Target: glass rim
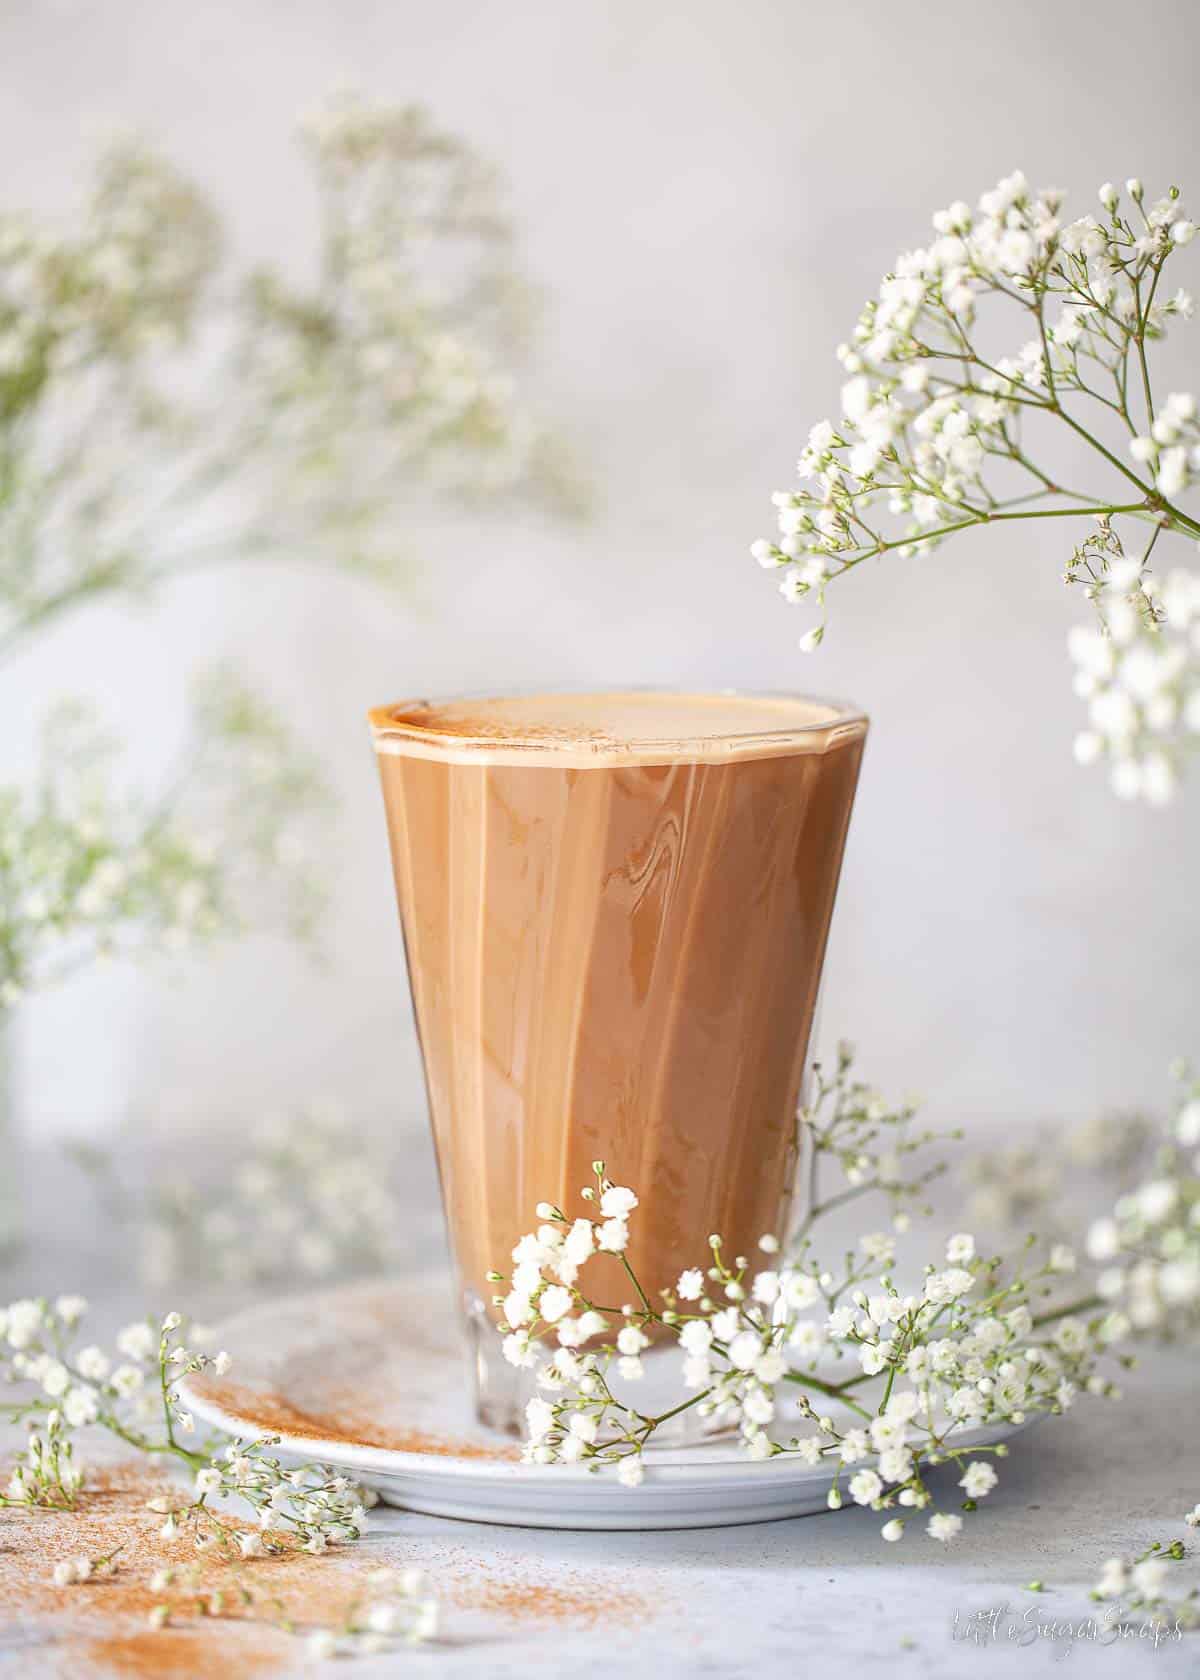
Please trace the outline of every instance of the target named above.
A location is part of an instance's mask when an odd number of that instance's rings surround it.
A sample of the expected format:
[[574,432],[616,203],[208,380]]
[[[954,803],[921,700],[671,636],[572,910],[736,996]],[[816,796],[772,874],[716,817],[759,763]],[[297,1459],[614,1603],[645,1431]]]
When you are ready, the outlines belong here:
[[[607,687],[592,683],[528,686],[408,698],[369,708],[368,718],[376,753],[464,762],[483,760],[512,762],[649,764],[700,759],[718,761],[803,750],[821,739],[829,746],[848,735],[865,733],[870,721],[864,709],[848,700],[784,689],[729,687],[702,689],[669,684],[624,684]],[[735,699],[788,702],[813,709],[814,715],[774,727],[639,737],[626,742],[615,736],[597,740],[566,734],[486,736],[419,728],[406,713],[479,702],[612,694],[649,695],[704,701]]]

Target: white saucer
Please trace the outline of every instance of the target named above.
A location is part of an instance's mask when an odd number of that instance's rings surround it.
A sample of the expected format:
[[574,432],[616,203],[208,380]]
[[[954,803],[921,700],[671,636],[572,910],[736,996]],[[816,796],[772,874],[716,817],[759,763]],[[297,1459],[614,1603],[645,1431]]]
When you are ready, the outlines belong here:
[[[445,1277],[352,1285],[256,1307],[224,1323],[217,1334],[235,1361],[228,1378],[196,1377],[181,1385],[181,1398],[198,1417],[235,1436],[279,1435],[281,1457],[323,1461],[351,1471],[387,1502],[425,1513],[500,1524],[569,1529],[676,1529],[757,1522],[824,1512],[832,1473],[789,1456],[768,1462],[751,1462],[735,1440],[646,1451],[646,1477],[639,1488],[624,1488],[609,1469],[596,1474],[578,1466],[522,1465],[516,1441],[485,1429],[474,1419],[464,1355],[457,1336]],[[1013,1426],[995,1426],[956,1436],[963,1445],[993,1444],[1018,1432]]]

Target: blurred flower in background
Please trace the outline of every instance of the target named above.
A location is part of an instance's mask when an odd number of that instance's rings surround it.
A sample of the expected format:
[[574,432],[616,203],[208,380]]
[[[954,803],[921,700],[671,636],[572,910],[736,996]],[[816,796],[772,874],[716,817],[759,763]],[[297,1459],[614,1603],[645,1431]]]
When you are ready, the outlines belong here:
[[[192,183],[138,140],[120,139],[103,154],[78,221],[60,230],[27,213],[0,215],[0,659],[10,658],[68,614],[105,596],[133,598],[199,565],[277,558],[331,564],[393,582],[404,575],[414,498],[425,494],[464,503],[518,493],[560,512],[580,505],[568,464],[520,398],[514,374],[532,328],[531,294],[512,264],[512,239],[492,170],[415,106],[372,106],[343,93],[303,125],[321,204],[315,283],[298,291],[271,269],[229,279],[222,265],[219,215]],[[0,785],[0,1009],[94,956],[212,936],[264,921],[299,933],[311,928],[316,892],[302,866],[297,822],[318,804],[319,779],[275,717],[232,672],[203,682],[181,771],[162,796],[143,800],[112,780],[113,746],[85,705],[58,707],[43,730],[42,767],[30,785]]]
[[[142,601],[160,585],[205,566],[263,562],[316,563],[395,584],[412,564],[407,538],[421,499],[463,507],[521,498],[560,515],[581,509],[580,487],[559,447],[525,402],[517,380],[537,311],[517,268],[497,177],[470,147],[413,106],[376,105],[339,93],[302,126],[320,208],[311,283],[300,287],[273,269],[234,273],[223,257],[220,211],[179,170],[136,138],[115,139],[100,156],[80,212],[62,226],[34,213],[0,212],[0,665],[14,659],[72,614],[97,601]],[[304,823],[322,803],[319,775],[272,712],[234,671],[218,671],[198,684],[191,732],[176,772],[151,796],[125,787],[113,771],[117,751],[91,705],[59,704],[42,723],[40,756],[31,776],[0,766],[0,1028],[24,995],[105,956],[184,946],[263,925],[300,935],[311,931],[320,898],[305,860]],[[0,1135],[5,1115],[4,1045],[0,1041]]]
[[1061,1120],[1047,1121],[1035,1129],[1028,1141],[1001,1148],[973,1150],[960,1169],[966,1220],[995,1244],[1036,1227],[1049,1238],[1082,1244],[1078,1207],[1085,1191],[1096,1198],[1126,1193],[1142,1178],[1162,1127],[1161,1118],[1144,1111],[1102,1112],[1065,1128]]
[[31,786],[0,788],[0,1004],[13,1007],[26,989],[67,977],[95,959],[134,954],[151,946],[174,951],[254,922],[299,935],[309,933],[320,901],[317,883],[305,866],[300,824],[323,800],[315,768],[296,751],[276,718],[230,670],[216,670],[195,683],[194,723],[177,786],[151,800],[118,786],[111,772],[117,744],[103,734],[82,704],[68,701],[54,708],[44,724],[40,774]]
[[[311,1103],[296,1111],[265,1117],[251,1125],[246,1143],[213,1159],[183,1158],[176,1149],[156,1159],[146,1129],[134,1126],[111,1150],[80,1139],[67,1152],[84,1173],[109,1221],[126,1233],[140,1280],[152,1289],[186,1280],[241,1286],[310,1287],[314,1281],[378,1272],[401,1264],[414,1239],[414,1215],[393,1186],[394,1140],[330,1103]],[[430,1228],[418,1231],[425,1247],[440,1243],[437,1209],[430,1208]]]

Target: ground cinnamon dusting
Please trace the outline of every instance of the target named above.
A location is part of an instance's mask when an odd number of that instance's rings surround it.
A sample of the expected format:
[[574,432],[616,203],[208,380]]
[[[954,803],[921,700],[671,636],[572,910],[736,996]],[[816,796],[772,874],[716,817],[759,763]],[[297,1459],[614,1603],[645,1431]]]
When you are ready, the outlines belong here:
[[228,1645],[222,1638],[219,1647],[211,1625],[205,1636],[195,1630],[151,1630],[90,1640],[81,1652],[90,1666],[88,1671],[135,1680],[212,1680],[233,1675],[245,1680],[254,1675],[267,1675],[283,1665],[282,1656],[278,1659],[264,1655],[260,1662],[244,1651],[234,1658]]
[[[600,1624],[636,1628],[666,1608],[663,1595],[634,1592],[609,1570],[570,1571],[548,1564],[538,1540],[529,1554],[479,1560],[495,1546],[456,1543],[439,1536],[370,1534],[359,1546],[318,1558],[294,1550],[246,1565],[245,1578],[260,1602],[244,1609],[229,1594],[228,1609],[217,1618],[197,1614],[197,1597],[230,1584],[230,1570],[210,1553],[198,1555],[186,1536],[167,1543],[160,1536],[163,1516],[146,1510],[147,1501],[167,1493],[184,1495],[183,1484],[131,1460],[91,1469],[75,1511],[0,1510],[0,1619],[19,1631],[26,1672],[44,1680],[77,1680],[85,1674],[115,1680],[253,1680],[293,1670],[304,1654],[295,1637],[272,1625],[271,1616],[288,1616],[301,1631],[340,1623],[352,1599],[363,1596],[367,1572],[381,1564],[415,1564],[427,1570],[445,1610],[473,1611],[511,1623],[588,1631]],[[97,1558],[121,1546],[116,1575],[61,1588],[51,1581],[55,1563],[83,1555]],[[199,1568],[197,1588],[152,1592],[149,1583],[156,1570],[173,1565]],[[160,1631],[146,1625],[150,1610],[165,1600],[174,1604],[172,1625]]]
[[[19,1622],[30,1645],[29,1672],[36,1647],[38,1680],[92,1674],[150,1680],[255,1680],[294,1666],[298,1651],[293,1638],[262,1619],[263,1610],[234,1604],[218,1618],[202,1617],[196,1611],[196,1596],[229,1585],[229,1570],[209,1554],[196,1555],[189,1538],[167,1543],[159,1535],[164,1517],[146,1510],[147,1501],[165,1493],[181,1495],[181,1485],[132,1461],[90,1472],[75,1511],[0,1510],[0,1611]],[[263,1594],[278,1598],[284,1611],[308,1626],[336,1619],[356,1590],[356,1571],[340,1560],[291,1553],[256,1561],[246,1577]],[[54,1564],[82,1555],[98,1557],[120,1547],[115,1575],[65,1587],[52,1583]],[[163,1566],[196,1564],[200,1571],[196,1590],[150,1591],[150,1577]],[[146,1625],[150,1610],[165,1600],[176,1606],[177,1625],[156,1632]]]
[[362,1408],[355,1393],[331,1398],[323,1408],[302,1407],[279,1392],[212,1378],[193,1379],[193,1392],[229,1415],[252,1423],[257,1432],[284,1434],[306,1440],[336,1441],[387,1450],[475,1460],[517,1461],[520,1455],[515,1445],[441,1436],[421,1429],[389,1430]]
[[536,1559],[510,1559],[493,1565],[494,1573],[484,1572],[471,1548],[444,1542],[436,1567],[440,1591],[447,1600],[462,1608],[489,1612],[521,1622],[551,1624],[584,1630],[606,1622],[624,1627],[643,1625],[667,1606],[661,1590],[649,1595],[629,1588],[625,1579],[604,1570],[575,1571],[554,1567],[552,1580],[547,1578],[547,1567]]
[[455,1602],[463,1606],[500,1614],[519,1620],[588,1628],[606,1622],[627,1626],[631,1616],[641,1619],[650,1613],[651,1602],[640,1595],[589,1580],[571,1583],[555,1584],[540,1580],[495,1580],[482,1578],[453,1584],[450,1590]]

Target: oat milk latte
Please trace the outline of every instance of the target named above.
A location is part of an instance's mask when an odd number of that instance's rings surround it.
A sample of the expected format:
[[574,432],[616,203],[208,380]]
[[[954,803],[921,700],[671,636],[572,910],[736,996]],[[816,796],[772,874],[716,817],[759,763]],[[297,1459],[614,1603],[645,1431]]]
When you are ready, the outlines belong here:
[[[795,1172],[796,1110],[866,728],[862,714],[835,703],[774,696],[621,691],[393,704],[371,712],[448,1226],[467,1310],[493,1317],[488,1269],[508,1270],[511,1249],[544,1199],[574,1211],[595,1159],[641,1195],[628,1256],[649,1291],[665,1287],[706,1252],[709,1232],[721,1232],[729,1253],[747,1252],[762,1232],[782,1230]],[[629,1295],[612,1260],[614,1300]]]

